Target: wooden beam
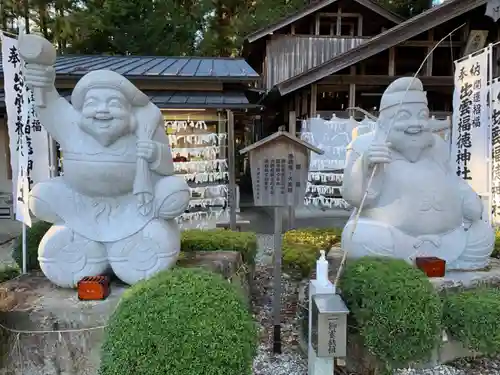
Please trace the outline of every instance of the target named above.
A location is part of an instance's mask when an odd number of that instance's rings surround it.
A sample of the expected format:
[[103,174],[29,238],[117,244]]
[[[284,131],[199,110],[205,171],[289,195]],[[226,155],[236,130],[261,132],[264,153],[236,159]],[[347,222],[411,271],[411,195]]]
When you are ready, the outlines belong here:
[[[340,15],[337,13],[326,12],[322,12],[318,14],[320,17],[329,18],[336,18]],[[356,18],[361,16],[362,18],[362,15],[358,13],[342,13],[342,17],[347,18]]]
[[[370,75],[369,75],[332,75],[317,82],[318,85],[346,85],[355,84],[365,86],[386,86],[401,76]],[[454,86],[453,76],[421,76],[419,78],[425,86]]]
[[[396,46],[409,47],[434,47],[438,42],[426,40],[428,41],[409,40],[411,41],[406,41],[399,44]],[[463,43],[462,42],[454,41],[450,42],[449,40],[447,41],[442,41],[438,46],[438,48],[447,47],[447,48],[454,47],[462,47]]]
[[395,53],[396,55],[395,47],[391,47],[389,50],[389,58],[388,75],[390,76],[394,76],[395,74]]
[[312,85],[311,83],[311,91],[310,106],[310,110],[309,117],[316,117],[317,105],[317,84],[313,83]]
[[[427,52],[428,56],[426,63],[426,75],[428,76],[432,76],[433,66],[433,59],[432,46],[428,46],[427,48]],[[429,42],[433,42],[434,40],[434,29],[429,29],[428,34]]]

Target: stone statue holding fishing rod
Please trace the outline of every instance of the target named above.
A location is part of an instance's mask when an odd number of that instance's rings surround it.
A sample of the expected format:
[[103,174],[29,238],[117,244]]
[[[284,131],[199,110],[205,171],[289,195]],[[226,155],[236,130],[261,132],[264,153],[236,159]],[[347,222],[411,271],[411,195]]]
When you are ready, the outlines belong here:
[[445,260],[448,269],[474,270],[486,267],[494,244],[494,230],[484,217],[483,204],[480,198],[464,180],[457,176],[451,164],[448,144],[434,132],[433,123],[430,119],[427,98],[420,80],[412,77],[398,79],[388,86],[381,99],[380,112],[375,131],[356,138],[348,148],[347,161],[344,173],[343,196],[356,210],[345,227],[342,238],[342,247],[350,257],[373,256],[384,256],[404,259],[411,262],[418,256],[435,256]]

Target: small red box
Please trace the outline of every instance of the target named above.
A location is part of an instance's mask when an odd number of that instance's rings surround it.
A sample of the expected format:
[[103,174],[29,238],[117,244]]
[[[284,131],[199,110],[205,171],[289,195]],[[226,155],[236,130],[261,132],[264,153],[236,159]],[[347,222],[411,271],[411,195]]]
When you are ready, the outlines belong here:
[[446,268],[446,261],[437,257],[417,257],[415,262],[417,267],[425,273],[429,278],[436,277],[444,277]]
[[110,291],[110,287],[109,278],[105,276],[94,276],[90,277],[85,277],[79,281],[77,285],[78,291],[78,296],[79,300],[102,300],[106,299],[109,295]]

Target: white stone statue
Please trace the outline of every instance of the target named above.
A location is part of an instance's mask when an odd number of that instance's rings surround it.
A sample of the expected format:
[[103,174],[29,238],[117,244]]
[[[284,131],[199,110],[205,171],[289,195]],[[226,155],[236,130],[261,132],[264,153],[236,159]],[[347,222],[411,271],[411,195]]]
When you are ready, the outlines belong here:
[[[348,148],[347,160],[343,183],[343,198],[357,208],[344,228],[342,236],[342,246],[351,257],[374,256],[384,256],[404,259],[412,263],[417,256],[436,256],[447,261],[447,270],[454,269],[470,270],[484,268],[488,263],[494,244],[494,231],[490,224],[482,218],[483,204],[480,198],[465,181],[457,176],[450,163],[449,147],[438,134],[433,134],[427,103],[427,97],[420,80],[408,77],[398,79],[388,86],[381,99],[380,114],[375,131],[356,138]],[[368,181],[376,165],[376,171],[356,227],[353,233],[355,217],[367,188]]]
[[38,117],[48,132],[60,145],[64,158],[64,175],[35,185],[31,192],[30,209],[37,218],[54,224],[41,241],[39,248],[39,260],[42,271],[54,283],[62,287],[74,287],[82,277],[104,274],[111,267],[116,276],[129,285],[174,265],[180,251],[180,231],[175,220],[188,206],[190,195],[188,184],[174,173],[173,161],[160,109],[150,102],[149,98],[124,77],[112,71],[102,70],[90,72],[80,79],[73,91],[70,103],[59,95],[55,87],[55,67],[42,64],[44,59],[30,58],[28,52],[46,41],[35,35],[25,35],[19,42],[21,56],[28,49],[24,74],[26,83],[34,88]]

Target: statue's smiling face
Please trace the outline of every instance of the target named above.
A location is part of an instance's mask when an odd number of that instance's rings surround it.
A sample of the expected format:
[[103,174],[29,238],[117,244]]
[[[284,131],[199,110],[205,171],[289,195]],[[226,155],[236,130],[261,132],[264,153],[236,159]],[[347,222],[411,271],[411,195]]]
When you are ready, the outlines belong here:
[[423,103],[407,103],[386,109],[381,112],[380,121],[383,130],[387,131],[392,124],[387,140],[392,144],[392,147],[406,157],[409,161],[414,162],[418,160],[423,150],[433,145],[434,141],[433,135],[429,123],[429,111],[427,106]]
[[82,109],[82,115],[80,125],[83,130],[89,134],[101,144],[106,147],[112,144],[132,130],[132,126],[133,118],[130,104],[123,94],[117,90],[105,88],[93,88],[86,93]]

